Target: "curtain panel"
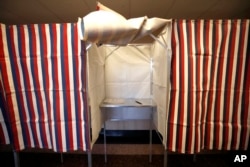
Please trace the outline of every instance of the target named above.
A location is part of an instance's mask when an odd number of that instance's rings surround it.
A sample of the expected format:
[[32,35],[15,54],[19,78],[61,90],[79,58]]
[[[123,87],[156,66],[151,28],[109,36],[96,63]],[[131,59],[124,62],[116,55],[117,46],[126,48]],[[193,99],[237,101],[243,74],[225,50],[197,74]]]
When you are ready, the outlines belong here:
[[169,151],[174,151],[182,153],[196,153],[201,151],[201,149],[218,150],[237,150],[241,149],[246,150],[249,142],[250,120],[250,100],[249,95],[250,77],[249,26],[249,20],[175,20],[172,24],[172,46],[170,102],[167,123],[167,147]]
[[[88,123],[88,112],[86,90],[86,60],[85,47],[79,37],[82,32],[77,23],[66,23],[64,24],[45,24],[13,25],[9,26],[2,24],[0,26],[0,82],[2,86],[1,93],[1,104],[5,104],[7,110],[0,110],[7,116],[8,120],[4,120],[10,128],[9,133],[11,137],[11,142],[15,150],[21,150],[25,148],[40,148],[53,149],[54,151],[61,152],[77,150],[86,150],[90,149],[90,137]],[[2,121],[3,116],[0,116]]]

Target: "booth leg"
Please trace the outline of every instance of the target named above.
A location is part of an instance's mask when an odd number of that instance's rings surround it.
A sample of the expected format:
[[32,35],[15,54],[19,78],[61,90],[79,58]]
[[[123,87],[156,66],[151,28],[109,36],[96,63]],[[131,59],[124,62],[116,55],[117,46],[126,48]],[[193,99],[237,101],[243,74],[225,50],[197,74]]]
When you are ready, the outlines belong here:
[[92,155],[90,149],[88,152],[87,150],[88,162],[88,167],[92,167]]
[[150,120],[150,137],[149,150],[149,161],[151,164],[152,160],[152,120]]
[[167,167],[167,157],[168,159],[167,154],[167,150],[164,150],[164,167]]
[[104,158],[106,164],[107,162],[107,154],[106,141],[106,120],[104,123]]
[[18,154],[15,150],[14,152],[13,150],[14,162],[15,167],[20,167],[19,152]]
[[196,162],[197,158],[196,154],[194,154],[193,157],[193,162]]
[[63,153],[60,154],[61,158],[60,156],[61,160],[61,164],[63,164],[64,160],[63,159]]

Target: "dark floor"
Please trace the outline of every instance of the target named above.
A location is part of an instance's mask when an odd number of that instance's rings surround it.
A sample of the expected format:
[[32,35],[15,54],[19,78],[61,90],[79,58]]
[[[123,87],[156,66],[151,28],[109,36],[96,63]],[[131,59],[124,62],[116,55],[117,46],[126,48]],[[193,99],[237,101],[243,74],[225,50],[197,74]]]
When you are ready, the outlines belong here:
[[[20,166],[23,167],[87,167],[87,154],[63,154],[63,163],[61,163],[61,155],[54,153],[20,153]],[[221,155],[216,154],[201,155],[197,155],[195,163],[192,155],[183,155],[170,154],[168,157],[168,167],[249,167],[250,163],[245,162],[239,163],[241,162],[234,163],[234,158],[230,155],[225,154]],[[92,166],[95,167],[159,167],[163,166],[163,155],[153,155],[152,159],[152,163],[149,163],[149,159],[147,155],[108,155],[108,161],[105,165],[103,155],[92,155]],[[7,153],[0,153],[0,161],[1,167],[14,167],[13,157],[11,152]]]
[[[102,133],[93,148],[92,153],[92,167],[163,167],[164,158],[163,153],[164,150],[157,135],[153,132],[153,151],[152,162],[149,164],[148,147],[148,136],[147,132],[132,134],[125,132],[119,133],[121,132],[109,132],[107,139],[108,162],[104,163],[103,144],[103,138]],[[230,152],[202,153],[195,156],[191,155],[168,153],[167,160],[167,166],[170,167],[250,167],[250,154],[246,151],[232,151]],[[45,152],[37,151],[23,151],[19,153],[20,167],[88,167],[87,153],[64,153],[62,157],[60,153]],[[5,150],[0,148],[0,167],[14,167],[14,160],[12,150]],[[241,162],[234,162],[236,156],[240,159],[241,155],[246,155],[248,159]]]

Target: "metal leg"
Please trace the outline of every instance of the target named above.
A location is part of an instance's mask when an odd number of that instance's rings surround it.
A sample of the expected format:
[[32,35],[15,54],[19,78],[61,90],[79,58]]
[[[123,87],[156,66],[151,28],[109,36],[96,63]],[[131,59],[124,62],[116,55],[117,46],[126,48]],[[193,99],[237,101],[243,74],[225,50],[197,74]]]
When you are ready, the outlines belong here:
[[164,167],[167,167],[167,150],[164,150]]
[[152,120],[150,120],[150,137],[149,150],[149,161],[151,164],[152,160]]
[[105,163],[107,163],[107,154],[106,141],[106,120],[104,123],[104,153]]
[[15,167],[20,167],[19,152],[18,154],[15,150],[14,152],[13,150],[14,160]]
[[63,153],[59,154],[61,155],[61,163],[62,165],[64,161],[63,158]]
[[196,162],[197,158],[196,154],[194,154],[193,157],[193,162]]
[[88,162],[88,167],[92,167],[92,155],[90,149],[88,152],[87,150]]

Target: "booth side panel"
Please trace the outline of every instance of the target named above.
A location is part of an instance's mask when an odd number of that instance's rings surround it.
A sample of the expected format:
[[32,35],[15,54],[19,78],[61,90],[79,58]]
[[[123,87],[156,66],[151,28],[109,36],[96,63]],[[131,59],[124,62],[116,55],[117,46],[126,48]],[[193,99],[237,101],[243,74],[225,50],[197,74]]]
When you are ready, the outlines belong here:
[[41,24],[19,25],[6,26],[1,24],[1,43],[0,50],[2,51],[0,59],[1,74],[8,117],[10,118],[10,130],[13,137],[14,150],[21,150],[28,147],[45,148],[61,152],[76,150],[84,150],[89,149],[89,133],[87,125],[88,118],[85,100],[86,92],[84,77],[86,72],[85,68],[85,53],[81,42],[79,38],[79,30],[77,24],[73,23],[67,23],[63,24]]
[[232,150],[247,149],[249,138],[249,117],[250,113],[249,104],[249,76],[249,62],[249,53],[247,54],[249,31],[249,20],[175,20],[173,23],[172,40],[172,47],[173,49],[171,69],[171,92],[168,122],[168,135],[167,145],[169,150],[184,153],[194,153],[199,152],[203,149]]

